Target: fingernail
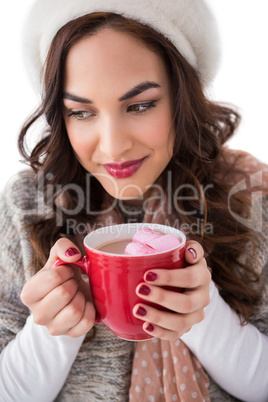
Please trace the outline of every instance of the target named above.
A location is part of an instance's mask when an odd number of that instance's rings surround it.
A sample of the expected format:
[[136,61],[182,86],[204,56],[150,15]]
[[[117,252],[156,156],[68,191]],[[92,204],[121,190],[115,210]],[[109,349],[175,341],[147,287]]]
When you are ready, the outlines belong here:
[[147,296],[150,294],[151,290],[148,286],[144,285],[142,285],[139,290],[138,293],[142,295]]
[[157,278],[158,277],[156,273],[152,272],[148,272],[146,275],[145,279],[147,280],[145,281],[151,282],[155,281]]
[[65,254],[67,257],[71,257],[75,255],[79,254],[79,252],[76,248],[72,247],[68,249],[67,249],[65,253]]
[[145,316],[147,313],[146,309],[140,306],[139,307],[136,313],[136,314],[140,316]]
[[195,250],[193,248],[189,248],[188,250],[192,255],[195,260],[197,258],[197,254]]
[[152,332],[154,331],[154,326],[151,324],[149,324],[146,328],[147,331]]

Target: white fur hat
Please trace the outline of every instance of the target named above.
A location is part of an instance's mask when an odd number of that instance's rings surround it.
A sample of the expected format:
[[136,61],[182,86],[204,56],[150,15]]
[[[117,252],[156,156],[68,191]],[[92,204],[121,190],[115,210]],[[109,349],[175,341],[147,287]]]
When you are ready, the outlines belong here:
[[190,64],[196,69],[203,84],[208,85],[215,76],[219,62],[219,38],[216,23],[204,0],[85,0],[36,0],[31,10],[25,25],[24,34],[24,53],[27,69],[34,85],[39,87],[41,81],[44,64],[49,47],[53,38],[59,29],[69,21],[86,14],[97,11],[114,12],[146,24],[160,32],[171,41]]

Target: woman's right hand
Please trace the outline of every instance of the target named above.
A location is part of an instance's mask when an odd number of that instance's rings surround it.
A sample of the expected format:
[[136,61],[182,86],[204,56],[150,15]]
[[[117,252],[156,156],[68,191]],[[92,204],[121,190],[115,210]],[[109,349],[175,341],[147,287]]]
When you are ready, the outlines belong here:
[[68,265],[51,268],[54,262],[59,258],[69,263],[77,261],[82,256],[78,249],[70,240],[62,238],[55,243],[51,250],[49,258],[44,267],[25,284],[22,290],[21,297],[22,302],[31,310],[33,317],[35,323],[47,327],[48,331],[51,335],[67,335],[71,337],[78,337],[84,335],[94,326],[95,318],[95,309],[93,305],[90,292],[89,283],[83,280],[82,271],[78,268]]

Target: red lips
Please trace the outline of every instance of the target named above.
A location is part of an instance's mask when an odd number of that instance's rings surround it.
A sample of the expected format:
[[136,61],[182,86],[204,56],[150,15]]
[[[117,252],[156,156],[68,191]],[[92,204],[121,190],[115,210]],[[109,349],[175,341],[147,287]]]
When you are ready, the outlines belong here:
[[131,176],[135,174],[142,164],[146,158],[147,157],[135,160],[130,160],[125,162],[119,163],[110,163],[102,165],[104,166],[104,167],[110,175],[116,178],[126,178]]

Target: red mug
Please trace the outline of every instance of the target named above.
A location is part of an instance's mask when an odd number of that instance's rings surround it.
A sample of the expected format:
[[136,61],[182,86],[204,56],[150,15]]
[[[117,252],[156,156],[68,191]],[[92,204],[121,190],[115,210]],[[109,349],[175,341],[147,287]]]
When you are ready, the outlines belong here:
[[[176,269],[184,267],[184,256],[186,241],[185,235],[177,229],[165,225],[155,224],[130,223],[103,227],[98,229],[88,234],[84,240],[84,244],[86,255],[76,262],[71,264],[80,267],[89,277],[90,285],[93,299],[97,314],[97,318],[96,322],[100,322],[104,324],[120,338],[133,341],[144,340],[152,338],[152,336],[146,333],[142,327],[143,321],[135,317],[132,312],[134,306],[138,303],[144,303],[145,301],[137,296],[136,292],[136,288],[140,283],[144,281],[144,275],[146,271],[157,268],[164,269]],[[98,249],[103,244],[120,240],[126,239],[130,242],[134,234],[143,227],[148,227],[163,234],[171,234],[177,237],[180,241],[180,245],[170,250],[152,254],[140,255],[134,255],[118,254],[102,251]],[[52,266],[66,265],[67,263],[59,259]]]

